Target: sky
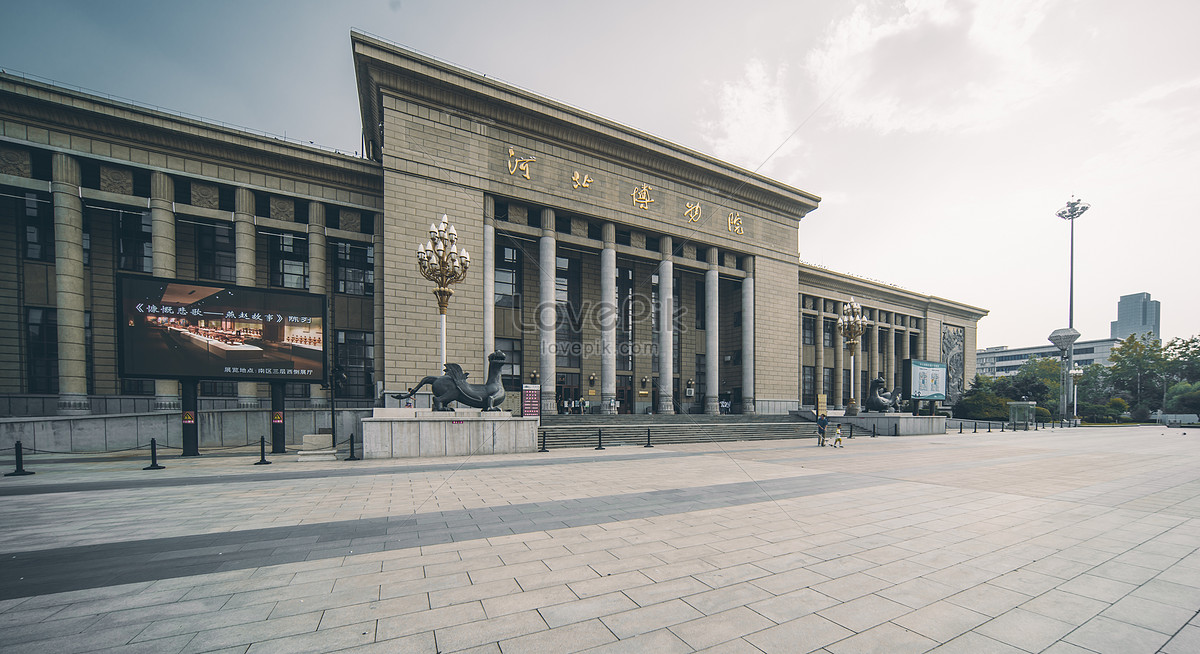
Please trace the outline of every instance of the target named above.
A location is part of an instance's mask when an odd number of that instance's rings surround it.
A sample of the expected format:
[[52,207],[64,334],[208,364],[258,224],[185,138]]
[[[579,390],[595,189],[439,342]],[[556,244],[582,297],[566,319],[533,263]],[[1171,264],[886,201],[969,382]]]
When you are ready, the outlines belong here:
[[361,150],[361,127],[349,37],[352,28],[552,98],[817,194],[823,201],[800,223],[797,254],[808,263],[987,309],[979,324],[978,347],[1039,345],[1068,322],[1071,225],[1054,214],[1074,196],[1092,206],[1074,225],[1074,325],[1084,340],[1108,338],[1120,295],[1147,292],[1162,303],[1163,338],[1200,335],[1197,205],[1192,203],[1200,170],[1200,4],[1192,0],[955,0],[625,1],[344,0],[60,1],[0,0],[0,68],[213,121],[351,152]]

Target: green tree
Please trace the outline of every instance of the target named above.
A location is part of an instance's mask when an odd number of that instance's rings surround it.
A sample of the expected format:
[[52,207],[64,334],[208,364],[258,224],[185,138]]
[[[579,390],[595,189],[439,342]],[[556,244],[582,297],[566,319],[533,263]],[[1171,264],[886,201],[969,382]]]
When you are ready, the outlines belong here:
[[1173,385],[1167,390],[1164,409],[1165,413],[1195,413],[1194,406],[1193,397],[1200,397],[1200,381],[1193,384],[1183,381]]
[[1061,372],[1060,359],[1048,357],[1027,359],[1015,375],[993,379],[992,389],[995,394],[1013,401],[1034,401],[1039,405],[1044,406],[1053,412],[1057,411],[1058,397],[1061,386],[1060,376]]
[[1006,398],[1000,397],[993,391],[994,381],[990,379],[977,374],[972,382],[970,387],[954,407],[955,417],[969,419],[1005,421],[1008,417],[1008,411]]
[[1161,406],[1164,362],[1163,350],[1160,341],[1147,333],[1140,335],[1131,335],[1113,348],[1110,354],[1110,376],[1115,389],[1129,397],[1131,405],[1136,409],[1152,410]]
[[1194,336],[1188,339],[1176,338],[1171,339],[1163,349],[1169,377],[1191,383],[1200,382],[1200,336]]
[[1103,405],[1116,393],[1112,385],[1110,373],[1106,367],[1099,364],[1092,364],[1083,368],[1083,373],[1076,384],[1077,396],[1080,407],[1084,405]]

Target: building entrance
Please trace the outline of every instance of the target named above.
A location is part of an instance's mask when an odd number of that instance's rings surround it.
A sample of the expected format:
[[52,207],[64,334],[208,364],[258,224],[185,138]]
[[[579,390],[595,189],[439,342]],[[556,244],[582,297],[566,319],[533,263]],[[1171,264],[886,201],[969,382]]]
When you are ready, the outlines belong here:
[[632,375],[617,375],[616,380],[616,389],[615,393],[618,404],[617,409],[617,413],[622,414],[632,414],[634,411],[634,397],[633,380]]
[[560,414],[579,414],[582,410],[579,373],[557,373],[556,388],[556,398]]

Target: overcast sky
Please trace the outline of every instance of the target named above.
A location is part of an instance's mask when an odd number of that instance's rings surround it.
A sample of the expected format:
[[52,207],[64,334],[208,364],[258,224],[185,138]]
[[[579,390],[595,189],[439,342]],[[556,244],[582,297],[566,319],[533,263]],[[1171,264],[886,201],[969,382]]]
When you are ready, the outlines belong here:
[[824,199],[800,225],[799,257],[810,263],[985,308],[991,313],[979,323],[979,347],[1044,345],[1047,334],[1067,324],[1069,224],[1054,215],[1074,195],[1093,205],[1075,226],[1075,326],[1085,339],[1107,338],[1119,296],[1145,291],[1161,302],[1164,337],[1200,335],[1200,232],[1195,201],[1200,175],[1200,4],[1194,0],[1019,0],[730,2],[726,0],[569,2],[557,1],[138,1],[72,2],[0,0],[0,67],[176,111],[353,152],[360,149],[361,131],[349,36],[352,27],[774,177]]

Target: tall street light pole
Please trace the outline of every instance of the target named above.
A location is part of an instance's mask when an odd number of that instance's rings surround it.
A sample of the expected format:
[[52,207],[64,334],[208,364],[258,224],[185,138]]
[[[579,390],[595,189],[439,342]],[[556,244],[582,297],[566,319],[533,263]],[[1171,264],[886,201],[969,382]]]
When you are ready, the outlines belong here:
[[444,214],[440,225],[431,225],[429,233],[430,237],[426,244],[417,247],[417,255],[418,267],[423,276],[436,284],[433,293],[438,301],[440,330],[440,365],[443,370],[446,364],[446,317],[449,301],[454,292],[449,286],[464,280],[470,264],[470,258],[466,248],[459,251],[456,244],[457,236],[455,228],[448,224],[448,217]]
[[[1055,334],[1059,335],[1057,341],[1052,334],[1051,341],[1063,349],[1064,361],[1064,371],[1061,376],[1063,383],[1063,390],[1060,401],[1060,414],[1065,417],[1068,401],[1072,397],[1071,390],[1073,380],[1069,372],[1074,368],[1073,353],[1073,343],[1080,336],[1073,326],[1073,273],[1074,251],[1074,221],[1081,216],[1090,208],[1089,204],[1072,196],[1066,205],[1055,214],[1070,223],[1069,280],[1068,324],[1067,330],[1056,330]],[[1063,343],[1072,331],[1074,336],[1064,346]]]
[[858,415],[858,408],[855,397],[855,378],[857,374],[855,363],[855,353],[858,347],[859,339],[865,331],[866,323],[862,313],[862,307],[851,298],[851,302],[842,304],[842,314],[838,320],[837,327],[842,336],[846,339],[847,346],[851,354],[850,375],[850,399],[846,406],[845,415],[850,416]]

